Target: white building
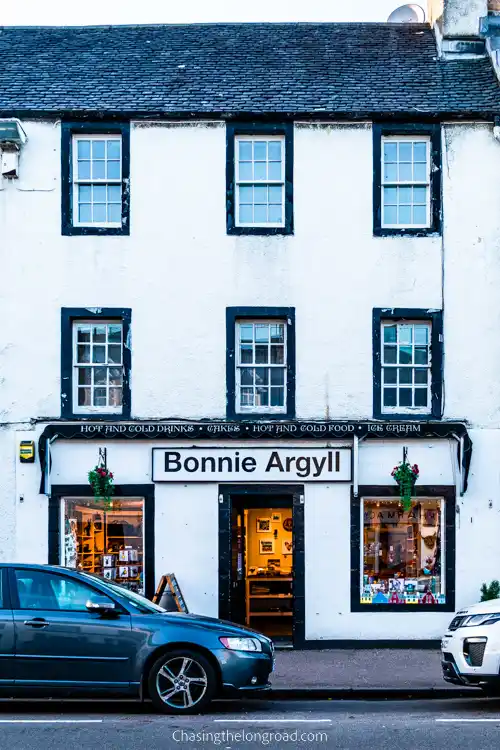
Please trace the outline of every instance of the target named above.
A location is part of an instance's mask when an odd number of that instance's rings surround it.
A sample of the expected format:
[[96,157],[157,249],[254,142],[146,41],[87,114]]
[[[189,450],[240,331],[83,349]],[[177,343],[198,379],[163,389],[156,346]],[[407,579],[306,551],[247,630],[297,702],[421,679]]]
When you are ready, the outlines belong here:
[[[455,26],[452,2],[440,33],[424,25],[307,24],[3,29],[0,38],[0,131],[4,176],[0,185],[0,459],[0,560],[78,565],[152,594],[162,574],[175,573],[190,611],[240,620],[304,647],[358,641],[429,641],[439,638],[454,609],[478,599],[480,584],[499,576],[500,480],[496,457],[500,443],[499,325],[500,147],[493,125],[500,108],[500,90],[482,41],[473,36],[487,7],[463,0]],[[405,452],[420,471],[409,512],[404,509],[392,473]],[[117,486],[111,502],[95,499],[87,477],[102,452]],[[35,461],[20,461],[23,441],[34,441]]]

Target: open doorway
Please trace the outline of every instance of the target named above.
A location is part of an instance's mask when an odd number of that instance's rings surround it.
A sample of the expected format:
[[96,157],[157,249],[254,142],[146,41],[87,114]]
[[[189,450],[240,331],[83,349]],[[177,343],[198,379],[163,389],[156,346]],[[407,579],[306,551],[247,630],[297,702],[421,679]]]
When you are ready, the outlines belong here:
[[294,598],[294,541],[292,496],[268,496],[233,496],[231,511],[231,597],[230,618],[234,621],[251,627],[276,640],[292,641],[293,636]]

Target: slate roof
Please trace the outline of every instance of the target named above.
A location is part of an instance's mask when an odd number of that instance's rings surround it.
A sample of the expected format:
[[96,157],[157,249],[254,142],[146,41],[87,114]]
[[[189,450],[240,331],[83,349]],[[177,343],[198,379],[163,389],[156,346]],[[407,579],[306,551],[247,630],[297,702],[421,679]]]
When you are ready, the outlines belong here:
[[500,111],[500,87],[488,59],[449,61],[438,60],[434,35],[428,25],[345,23],[275,24],[235,24],[74,27],[0,27],[0,115],[39,113],[129,113],[158,116],[213,115],[227,117],[243,114],[285,113],[321,117],[329,114],[358,117],[379,113],[467,115],[474,112],[478,115]]

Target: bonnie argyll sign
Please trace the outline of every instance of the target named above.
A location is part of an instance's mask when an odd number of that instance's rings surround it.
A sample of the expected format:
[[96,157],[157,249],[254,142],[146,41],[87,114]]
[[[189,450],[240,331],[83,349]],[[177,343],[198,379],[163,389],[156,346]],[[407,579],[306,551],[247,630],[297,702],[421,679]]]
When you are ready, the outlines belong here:
[[248,447],[201,448],[168,448],[153,448],[153,482],[200,482],[242,480],[249,482],[290,482],[302,480],[330,482],[351,481],[351,448],[263,448]]

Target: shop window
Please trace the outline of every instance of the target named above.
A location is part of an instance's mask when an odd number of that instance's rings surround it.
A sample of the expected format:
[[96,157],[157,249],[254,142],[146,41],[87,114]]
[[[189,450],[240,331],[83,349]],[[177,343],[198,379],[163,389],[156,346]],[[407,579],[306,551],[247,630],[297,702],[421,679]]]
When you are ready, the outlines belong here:
[[144,499],[124,498],[114,499],[109,503],[95,499],[83,498],[63,498],[61,511],[64,533],[62,541],[61,562],[64,566],[96,574],[106,579],[120,584],[140,594],[144,594]]
[[411,509],[405,511],[399,499],[365,498],[362,503],[362,534],[360,603],[365,605],[410,604],[446,604],[445,575],[445,525],[444,521],[445,501],[440,498],[424,498],[412,501]]
[[126,417],[130,416],[130,366],[131,362],[130,335],[131,309],[100,308],[97,313],[89,317],[89,309],[62,308],[61,385],[61,415],[68,418],[89,415],[97,418]]
[[442,311],[423,309],[391,309],[375,308],[373,312],[373,418],[409,418],[424,419],[431,416],[439,420],[442,415],[443,346]]
[[228,417],[239,417],[260,415],[293,418],[295,410],[295,357],[294,310],[286,308],[227,308],[227,371]]

